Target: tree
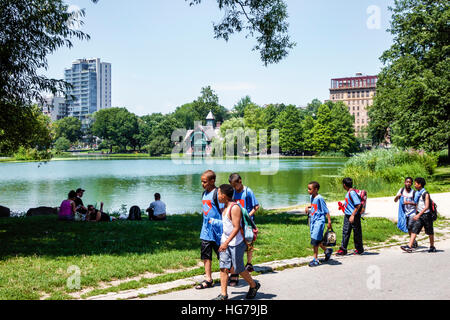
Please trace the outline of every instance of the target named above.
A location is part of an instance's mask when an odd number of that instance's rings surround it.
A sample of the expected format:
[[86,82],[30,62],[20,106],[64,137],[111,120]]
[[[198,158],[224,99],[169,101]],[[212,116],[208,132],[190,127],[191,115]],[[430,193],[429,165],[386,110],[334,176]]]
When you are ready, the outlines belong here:
[[315,118],[317,117],[319,107],[323,104],[322,103],[321,101],[317,99],[313,99],[312,102],[307,105],[306,110],[307,114]]
[[[261,59],[266,67],[269,63],[277,63],[288,55],[288,49],[292,49],[296,44],[290,41],[288,30],[289,25],[286,21],[288,17],[287,10],[287,6],[283,0],[265,0],[261,1],[249,0],[217,0],[219,9],[225,11],[225,15],[220,23],[214,25],[215,39],[222,38],[228,41],[231,34],[245,30],[249,31],[247,36],[259,35],[256,38],[257,43],[253,48],[254,51],[259,51]],[[190,5],[199,4],[203,0],[185,0],[190,1]]]
[[61,137],[57,139],[54,145],[54,148],[59,152],[61,152],[69,150],[71,145],[69,140],[68,139],[64,137]]
[[[35,105],[26,107],[11,103],[7,103],[5,108],[0,111],[0,154],[12,155],[20,148],[26,149],[36,148],[40,151],[45,151],[50,148],[52,138],[51,134],[50,121],[49,117],[43,115],[39,108]],[[47,155],[43,153],[38,153],[46,159]]]
[[170,153],[172,149],[171,144],[171,142],[169,138],[162,136],[157,136],[152,139],[147,147],[150,156],[159,156]]
[[138,144],[136,140],[136,134],[138,134],[138,123],[137,116],[131,113],[125,108],[112,108],[108,109],[104,109],[99,111],[94,114],[94,122],[92,129],[93,134],[104,140],[110,147],[110,152],[112,152],[112,147],[116,146],[124,150],[129,146],[135,149]]
[[380,73],[374,105],[369,108],[369,116],[371,120],[369,127],[374,142],[382,142],[386,136],[390,134],[393,144],[402,147],[409,147],[431,151],[439,151],[450,146],[450,121],[449,117],[450,93],[450,46],[450,27],[448,23],[450,15],[450,5],[448,1],[442,0],[396,0],[394,8],[390,8],[393,13],[390,31],[394,38],[392,47],[383,53],[381,60],[385,66]]
[[59,120],[54,123],[55,129],[55,139],[59,139],[59,138],[63,137],[67,139],[72,143],[74,143],[82,138],[83,134],[81,129],[82,125],[81,121],[77,118],[73,117],[67,117]]
[[284,111],[280,113],[276,120],[276,127],[280,132],[279,142],[281,151],[284,153],[294,153],[296,154],[303,151],[303,139],[301,121],[301,116],[299,110],[293,105],[288,105]]
[[245,108],[249,105],[254,103],[251,100],[250,96],[247,95],[239,100],[237,104],[233,107],[233,116],[239,118],[245,117],[244,116],[245,112]]

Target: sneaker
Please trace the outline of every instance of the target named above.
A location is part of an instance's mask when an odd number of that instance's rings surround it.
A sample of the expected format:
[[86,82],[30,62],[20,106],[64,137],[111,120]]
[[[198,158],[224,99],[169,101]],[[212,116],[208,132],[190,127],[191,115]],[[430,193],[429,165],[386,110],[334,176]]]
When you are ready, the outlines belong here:
[[418,244],[416,240],[415,240],[413,244],[412,248],[417,249],[418,248]]
[[413,249],[411,247],[407,246],[401,246],[400,248],[404,251],[410,253],[414,252],[413,251]]
[[250,288],[247,295],[246,294],[246,299],[254,299],[256,296],[257,292],[260,288],[261,286],[259,282],[256,282],[256,287],[254,288]]
[[436,248],[433,246],[432,245],[428,251],[429,253],[433,253],[437,252]]
[[364,252],[364,250],[360,251],[356,249],[355,249],[353,253],[356,255],[362,255]]
[[315,267],[320,266],[320,262],[317,260],[313,260],[309,263],[309,267]]
[[225,296],[221,294],[220,295],[213,299],[211,300],[228,300],[228,295]]
[[252,264],[248,263],[247,263],[245,267],[246,270],[251,273],[254,272],[254,268]]
[[336,255],[343,256],[347,254],[347,251],[342,249],[339,249],[336,254]]
[[333,249],[332,248],[328,248],[325,252],[325,260],[323,261],[329,261],[333,252]]

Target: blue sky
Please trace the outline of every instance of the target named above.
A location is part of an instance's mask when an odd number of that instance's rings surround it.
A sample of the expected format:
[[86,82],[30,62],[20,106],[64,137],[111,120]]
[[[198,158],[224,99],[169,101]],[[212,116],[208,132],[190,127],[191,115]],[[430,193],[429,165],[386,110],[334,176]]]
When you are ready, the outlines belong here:
[[[112,63],[112,106],[124,107],[140,116],[156,112],[168,113],[174,111],[176,107],[196,99],[202,87],[209,85],[216,91],[222,105],[231,109],[242,96],[249,95],[256,104],[279,103],[305,105],[314,98],[329,99],[330,78],[351,76],[358,72],[371,75],[379,72],[382,66],[379,57],[392,44],[392,37],[386,30],[389,26],[391,14],[387,9],[394,1],[366,0],[347,0],[343,1],[325,0],[308,1],[300,0],[287,0],[291,39],[298,44],[284,60],[277,64],[264,67],[259,57],[259,52],[251,51],[256,41],[252,38],[245,38],[245,34],[237,34],[231,37],[229,42],[214,39],[212,22],[220,20],[223,15],[216,6],[216,0],[204,0],[201,5],[191,7],[183,0],[102,0],[96,5],[87,0],[70,0],[65,3],[87,9],[82,30],[92,36],[90,41],[75,41],[72,49],[63,48],[48,57],[49,67],[45,74],[50,77],[63,78],[63,71],[74,59],[99,57],[103,61]],[[367,21],[372,22],[372,12],[367,11],[373,5],[380,9],[380,28],[368,28]]]

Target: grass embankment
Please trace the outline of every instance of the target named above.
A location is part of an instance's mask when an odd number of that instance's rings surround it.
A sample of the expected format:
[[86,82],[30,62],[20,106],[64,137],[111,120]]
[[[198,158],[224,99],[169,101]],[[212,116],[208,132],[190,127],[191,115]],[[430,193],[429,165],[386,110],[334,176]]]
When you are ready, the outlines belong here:
[[[69,266],[78,266],[81,271],[81,289],[97,287],[100,282],[109,282],[116,279],[125,279],[150,272],[162,275],[149,279],[126,282],[112,288],[94,290],[89,295],[143,287],[149,284],[160,283],[203,274],[203,268],[198,267],[200,250],[199,234],[202,218],[200,214],[169,216],[168,221],[159,223],[147,221],[136,222],[128,221],[120,221],[112,223],[66,223],[57,221],[55,217],[35,217],[0,219],[0,299],[38,299],[45,297],[52,299],[70,299],[69,293],[79,291],[67,289],[67,279],[74,274],[68,271]],[[282,259],[311,256],[312,252],[306,217],[283,214],[271,214],[267,211],[257,217],[260,232],[254,257],[254,264]],[[400,234],[395,225],[387,219],[371,218],[363,221],[365,245],[371,245],[388,240],[392,236]],[[333,218],[334,228],[337,232],[339,243],[342,218]],[[170,274],[163,274],[164,270],[180,270]],[[217,260],[214,260],[213,269],[219,271]]]
[[433,154],[421,153],[414,151],[403,151],[395,149],[389,150],[375,150],[356,155],[347,162],[333,183],[333,189],[338,191],[329,197],[335,200],[343,197],[339,193],[342,189],[342,179],[345,177],[352,177],[356,188],[367,190],[370,198],[391,196],[395,195],[403,185],[406,177],[421,177],[425,178],[427,182],[426,189],[431,193],[435,193],[450,192],[450,166],[446,165],[438,167],[439,154]]

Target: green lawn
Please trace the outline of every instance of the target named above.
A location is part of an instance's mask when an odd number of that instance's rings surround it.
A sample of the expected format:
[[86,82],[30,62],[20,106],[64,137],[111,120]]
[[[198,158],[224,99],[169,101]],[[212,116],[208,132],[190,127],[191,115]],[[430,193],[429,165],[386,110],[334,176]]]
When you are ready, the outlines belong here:
[[[170,216],[166,222],[158,223],[147,221],[138,222],[120,221],[112,223],[68,223],[56,221],[56,217],[35,217],[0,219],[0,299],[38,299],[46,295],[53,299],[68,299],[67,293],[74,292],[66,287],[69,266],[78,266],[81,270],[81,289],[88,287],[95,287],[98,283],[140,275],[146,272],[161,273],[169,269],[180,269],[180,272],[159,277],[126,283],[111,289],[94,291],[92,294],[142,287],[148,284],[169,281],[203,273],[202,268],[196,267],[199,261],[200,247],[199,235],[202,218],[199,214]],[[266,213],[258,216],[257,221],[260,231],[254,256],[254,264],[275,260],[312,255],[306,217]],[[363,229],[365,244],[370,245],[388,240],[391,236],[400,234],[395,225],[387,219],[371,218],[363,221]],[[343,217],[332,219],[340,242]],[[218,264],[216,259],[212,267],[218,272]],[[182,270],[189,267],[194,268],[191,272]]]

